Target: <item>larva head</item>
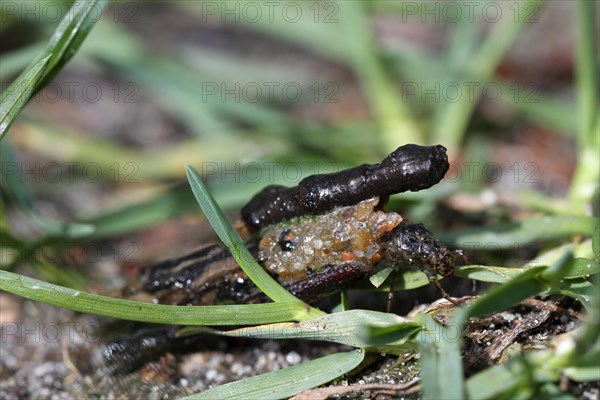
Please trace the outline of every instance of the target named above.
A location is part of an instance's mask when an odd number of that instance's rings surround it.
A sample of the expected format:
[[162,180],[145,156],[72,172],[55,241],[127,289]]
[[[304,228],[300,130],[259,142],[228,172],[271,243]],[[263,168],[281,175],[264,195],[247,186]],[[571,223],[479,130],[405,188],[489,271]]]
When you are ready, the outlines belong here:
[[445,245],[432,237],[430,232],[420,224],[414,224],[403,222],[386,235],[384,243],[384,257],[394,264],[401,263],[415,265],[420,269],[430,278],[434,278],[437,274],[447,277],[452,275],[454,271],[454,264],[457,254],[462,254],[462,251],[455,251],[450,249]]

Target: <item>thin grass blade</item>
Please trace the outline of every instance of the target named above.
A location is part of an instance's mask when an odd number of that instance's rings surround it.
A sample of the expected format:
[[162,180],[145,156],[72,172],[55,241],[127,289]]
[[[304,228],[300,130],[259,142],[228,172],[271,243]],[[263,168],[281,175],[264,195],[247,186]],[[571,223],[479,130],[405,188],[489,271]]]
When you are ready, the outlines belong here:
[[306,318],[306,311],[303,304],[297,301],[289,302],[243,305],[205,306],[173,306],[145,303],[114,298],[92,294],[59,286],[17,274],[0,270],[0,289],[32,300],[80,312],[127,320],[155,323],[185,325],[246,325],[272,323],[301,319]]
[[75,54],[95,24],[100,18],[109,0],[89,0],[74,2],[71,8],[61,22],[52,36],[44,52],[40,57],[44,57],[49,54],[52,55],[48,67],[40,84],[40,87],[46,86],[62,68]]
[[51,80],[77,51],[89,32],[100,17],[109,0],[75,1],[72,6],[55,31],[45,49],[17,79],[8,91],[6,97],[2,96],[2,107],[0,123],[0,141],[4,137],[11,124],[33,94]]
[[0,70],[0,82],[9,82],[11,77],[22,71],[24,71],[34,58],[45,48],[46,44],[45,42],[38,42],[19,48],[7,51],[2,53],[2,67]]
[[337,353],[281,370],[271,372],[220,386],[185,398],[189,400],[239,399],[252,400],[279,399],[288,398],[306,390],[319,386],[345,374],[359,365],[364,358],[364,352],[359,350],[342,353]]

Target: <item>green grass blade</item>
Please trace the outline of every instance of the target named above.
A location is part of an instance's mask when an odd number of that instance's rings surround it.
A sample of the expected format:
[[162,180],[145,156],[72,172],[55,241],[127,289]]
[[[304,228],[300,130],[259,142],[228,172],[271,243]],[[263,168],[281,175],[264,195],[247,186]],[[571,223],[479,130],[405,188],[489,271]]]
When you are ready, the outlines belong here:
[[45,57],[47,54],[52,56],[47,69],[41,82],[40,88],[47,84],[75,54],[95,24],[100,18],[109,0],[88,0],[74,2],[73,5],[61,22],[52,36],[44,52],[40,57]]
[[544,266],[540,266],[531,268],[520,274],[511,280],[492,289],[474,303],[467,307],[461,310],[457,316],[457,321],[464,322],[470,318],[488,314],[494,312],[503,310],[512,306],[527,298],[536,295],[545,291],[550,287],[550,283],[541,279],[540,274],[548,268]]
[[[215,332],[224,336],[260,338],[265,339],[300,339],[326,341],[344,344],[355,347],[364,348],[372,345],[362,340],[361,329],[366,326],[384,328],[391,327],[408,329],[412,331],[419,328],[418,324],[408,321],[403,318],[393,314],[364,310],[350,310],[327,315],[298,323],[282,323]],[[182,329],[179,334],[184,335],[198,333],[196,327]],[[394,343],[379,343],[387,345]]]
[[[497,85],[502,93],[507,94],[498,99],[506,106],[512,108],[521,113],[527,119],[548,129],[569,137],[573,137],[577,130],[578,122],[576,108],[574,104],[558,97],[536,92],[534,87],[525,85],[521,86],[504,80],[495,76],[490,83]],[[456,78],[447,75],[450,68],[444,63],[439,62],[437,58],[423,52],[399,52],[392,50],[387,54],[395,69],[406,78],[432,86],[438,83],[442,84],[450,82],[457,82]],[[434,119],[433,126],[437,124],[436,118],[443,118],[445,108],[439,107],[438,114]],[[457,64],[455,68],[458,72],[464,70],[464,65]],[[458,135],[451,141],[458,140],[463,137]],[[440,103],[431,103],[429,107],[433,107]],[[572,209],[567,207],[568,213],[572,213]],[[482,85],[487,82],[475,82]],[[451,136],[452,131],[445,131]],[[416,97],[421,100],[423,95]],[[462,62],[463,58],[456,62]],[[425,100],[423,104],[429,104]]]
[[423,328],[417,337],[419,346],[421,369],[420,375],[423,388],[423,397],[427,399],[458,399],[465,398],[465,394],[462,361],[460,353],[461,337],[461,331],[456,323],[443,326],[425,314],[419,314],[414,320],[423,324]]
[[[243,137],[219,136],[207,141],[192,139],[183,140],[161,148],[159,158],[156,152],[143,152],[117,144],[113,141],[91,135],[87,132],[67,129],[56,125],[24,122],[20,126],[20,143],[23,149],[54,160],[68,162],[77,162],[87,165],[92,160],[101,170],[101,177],[112,180],[113,183],[134,183],[138,180],[153,180],[179,178],[183,176],[182,164],[190,160],[199,165],[205,166],[209,163],[216,167],[212,170],[218,180],[216,168],[221,165],[234,166],[239,164],[239,160],[251,153],[255,158],[266,157],[269,153],[284,154],[291,151],[289,142],[282,139],[277,140],[272,137]],[[269,175],[262,170],[265,182],[269,180]]]
[[44,51],[34,60],[9,89],[7,95],[2,97],[2,107],[0,125],[0,141],[4,137],[11,124],[34,92],[44,86],[59,72],[62,67],[76,52],[87,35],[101,15],[104,8],[108,4],[108,0],[88,0],[87,2],[81,1],[75,2],[52,36]]
[[[393,290],[409,290],[421,287],[429,284],[430,282],[426,275],[421,271],[417,269],[409,269],[405,270],[402,270],[397,273],[393,282]],[[377,288],[382,291],[389,291],[393,280],[388,277],[384,283],[380,284]]]
[[49,63],[51,56],[49,55],[34,63],[23,72],[2,94],[0,102],[0,141],[3,139],[6,133],[20,112],[24,107],[29,99],[35,91]]
[[[270,14],[271,6],[267,3],[256,3],[261,9],[261,14],[269,18],[260,18],[256,21],[251,21],[245,17],[244,7],[229,8],[217,6],[211,11],[215,11],[215,16],[220,20],[232,20],[239,21],[245,29],[253,30],[274,38],[279,41],[284,40],[301,46],[324,57],[340,62],[346,62],[348,58],[348,38],[335,33],[341,19],[339,7],[332,3],[323,3],[299,2],[294,4],[294,8],[300,8],[298,19],[291,20],[287,17],[286,12],[277,12]],[[190,1],[178,1],[173,3],[176,7],[180,7],[187,13],[192,13],[205,18],[207,9],[205,3]],[[279,3],[273,3],[277,9]],[[319,6],[319,12],[314,8]]]
[[471,279],[484,282],[497,283],[503,283],[522,273],[523,269],[481,265],[467,265],[459,267],[455,271],[455,276],[467,279]]
[[281,370],[271,372],[223,385],[186,398],[188,400],[242,399],[247,400],[255,399],[259,400],[288,398],[301,392],[324,384],[350,371],[359,365],[364,358],[364,352],[360,350],[350,351],[351,352],[338,353],[330,355]]
[[[228,248],[240,266],[257,287],[261,289],[265,294],[275,302],[288,301],[294,301],[304,304],[284,288],[263,269],[253,257],[238,234],[227,220],[219,207],[208,191],[202,179],[195,169],[191,165],[186,165],[186,171],[190,185],[199,205],[215,231],[219,237]],[[315,309],[311,309],[310,313],[315,317],[325,314]]]
[[173,306],[145,303],[114,298],[92,294],[63,287],[9,272],[0,270],[0,289],[32,300],[84,313],[128,320],[155,323],[185,325],[246,325],[272,323],[306,318],[306,312],[304,304],[297,301],[291,302],[242,305],[207,306]]

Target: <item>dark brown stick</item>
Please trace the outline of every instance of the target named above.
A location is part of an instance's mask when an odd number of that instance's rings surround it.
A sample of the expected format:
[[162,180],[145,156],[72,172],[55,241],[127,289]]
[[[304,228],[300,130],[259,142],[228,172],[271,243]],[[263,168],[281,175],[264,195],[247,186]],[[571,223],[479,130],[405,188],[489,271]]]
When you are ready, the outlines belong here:
[[449,166],[446,150],[443,146],[421,146],[409,144],[397,149],[379,164],[365,164],[335,173],[309,176],[301,181],[298,186],[290,188],[272,185],[265,188],[251,199],[241,210],[242,218],[251,229],[258,230],[268,225],[301,215],[319,215],[338,207],[351,205],[375,196],[385,197],[390,195],[407,191],[417,191],[431,187],[440,181],[448,170]]

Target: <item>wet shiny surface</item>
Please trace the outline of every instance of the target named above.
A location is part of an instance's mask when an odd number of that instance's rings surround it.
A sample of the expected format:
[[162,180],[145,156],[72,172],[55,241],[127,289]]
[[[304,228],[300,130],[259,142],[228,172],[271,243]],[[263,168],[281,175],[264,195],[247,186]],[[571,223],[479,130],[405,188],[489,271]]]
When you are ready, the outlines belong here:
[[378,164],[365,164],[335,173],[313,175],[301,180],[297,187],[268,186],[252,198],[241,210],[242,218],[249,227],[257,231],[269,225],[302,215],[319,215],[330,211],[338,207],[353,205],[376,196],[383,197],[407,191],[417,191],[428,188],[438,183],[449,169],[449,165],[445,146],[423,146],[408,144],[400,147]]

